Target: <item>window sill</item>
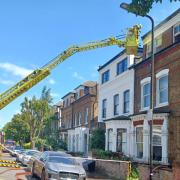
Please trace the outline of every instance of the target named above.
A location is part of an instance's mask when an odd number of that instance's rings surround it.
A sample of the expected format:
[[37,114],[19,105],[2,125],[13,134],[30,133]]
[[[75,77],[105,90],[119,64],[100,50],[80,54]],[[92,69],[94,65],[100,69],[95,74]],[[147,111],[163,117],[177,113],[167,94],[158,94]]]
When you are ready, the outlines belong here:
[[169,104],[168,102],[164,102],[166,103],[161,103],[156,105],[154,108],[158,108],[166,106],[170,105]]
[[150,109],[150,107],[145,107],[147,108],[141,108],[139,111],[141,112],[146,111]]

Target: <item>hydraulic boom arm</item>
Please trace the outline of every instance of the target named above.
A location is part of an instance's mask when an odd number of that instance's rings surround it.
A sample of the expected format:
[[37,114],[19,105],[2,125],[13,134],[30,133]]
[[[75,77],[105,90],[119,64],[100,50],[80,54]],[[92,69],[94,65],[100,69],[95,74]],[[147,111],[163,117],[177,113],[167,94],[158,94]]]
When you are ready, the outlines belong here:
[[46,77],[50,74],[51,70],[57,66],[59,64],[77,52],[80,52],[94,49],[99,48],[115,45],[117,45],[121,47],[125,47],[126,49],[127,54],[135,54],[137,50],[139,43],[138,36],[139,38],[140,26],[136,25],[131,28],[129,28],[127,35],[125,39],[126,40],[120,40],[119,38],[113,37],[100,41],[88,43],[84,45],[80,46],[73,46],[69,48],[63,52],[44,66],[41,68],[33,71],[33,72],[23,79],[6,91],[4,93],[0,94],[0,109],[4,108],[7,105],[19,96],[28,90]]

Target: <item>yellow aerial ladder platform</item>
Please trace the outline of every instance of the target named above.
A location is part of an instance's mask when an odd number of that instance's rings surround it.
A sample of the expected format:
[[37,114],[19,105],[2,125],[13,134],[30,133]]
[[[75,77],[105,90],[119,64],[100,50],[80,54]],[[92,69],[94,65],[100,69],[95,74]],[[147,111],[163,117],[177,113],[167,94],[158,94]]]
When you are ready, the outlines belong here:
[[129,28],[125,39],[123,40],[117,37],[111,37],[107,39],[99,41],[87,43],[87,44],[79,46],[72,46],[66,50],[64,51],[55,58],[51,60],[51,61],[41,68],[33,71],[33,72],[13,86],[6,91],[1,94],[0,95],[0,109],[4,108],[7,105],[19,96],[30,89],[32,87],[45,78],[50,74],[51,70],[68,58],[77,52],[80,52],[94,49],[99,48],[116,45],[125,48],[127,54],[136,54],[139,43],[139,36],[140,28],[142,28],[138,25],[136,25],[131,28]]

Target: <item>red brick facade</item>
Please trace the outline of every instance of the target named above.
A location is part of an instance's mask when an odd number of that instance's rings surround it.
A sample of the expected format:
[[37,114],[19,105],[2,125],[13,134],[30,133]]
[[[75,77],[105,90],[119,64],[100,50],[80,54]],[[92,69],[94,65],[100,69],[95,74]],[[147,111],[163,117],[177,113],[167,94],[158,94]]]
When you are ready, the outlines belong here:
[[[168,86],[169,94],[169,105],[164,107],[159,108],[159,111],[170,110],[168,129],[168,137],[169,135],[168,144],[168,154],[169,162],[173,162],[173,160],[175,160],[180,163],[180,43],[176,43],[170,47],[165,49],[155,55],[155,75],[159,72],[164,69],[169,69],[169,88]],[[151,63],[150,59],[146,60],[135,67],[135,103],[134,110],[135,114],[139,114],[140,113],[141,105],[141,86],[140,81],[145,78],[149,76],[150,76],[151,67]],[[156,106],[156,80],[155,78],[154,87],[154,106]],[[170,39],[168,36],[164,36],[166,37],[163,41],[168,43],[168,45],[171,41],[171,37]],[[169,33],[170,35],[170,31],[169,30],[164,33]]]

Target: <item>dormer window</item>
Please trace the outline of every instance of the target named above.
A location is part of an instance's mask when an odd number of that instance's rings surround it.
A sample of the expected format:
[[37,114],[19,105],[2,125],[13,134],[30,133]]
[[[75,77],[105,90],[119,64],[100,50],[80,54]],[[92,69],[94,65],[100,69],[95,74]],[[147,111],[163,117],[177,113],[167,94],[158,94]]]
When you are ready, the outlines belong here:
[[151,54],[151,43],[149,43],[151,42],[147,43],[146,50],[146,58],[148,58]]
[[155,49],[157,53],[161,48],[162,44],[162,35],[159,35],[159,36],[155,38],[155,48],[157,49]]
[[173,30],[174,34],[174,41],[175,43],[180,41],[180,23],[178,23],[178,24],[174,26],[174,32]]

